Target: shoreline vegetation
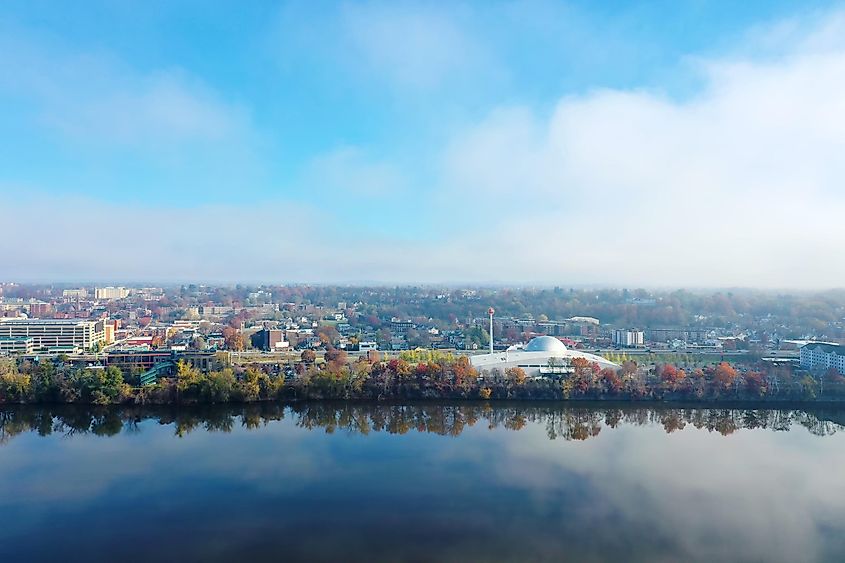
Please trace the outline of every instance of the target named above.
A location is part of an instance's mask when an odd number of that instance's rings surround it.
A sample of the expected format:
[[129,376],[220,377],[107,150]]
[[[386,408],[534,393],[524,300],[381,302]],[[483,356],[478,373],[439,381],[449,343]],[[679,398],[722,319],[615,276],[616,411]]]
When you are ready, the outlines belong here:
[[684,429],[688,425],[727,436],[744,429],[760,429],[782,432],[800,426],[816,436],[827,436],[845,430],[845,411],[839,409],[809,408],[733,408],[690,406],[680,407],[661,404],[585,404],[503,401],[423,403],[345,402],[315,401],[288,403],[273,402],[233,405],[15,405],[0,409],[0,447],[25,432],[34,432],[43,437],[54,435],[69,436],[90,434],[106,437],[139,431],[139,425],[147,419],[161,425],[173,425],[175,436],[183,437],[198,429],[210,432],[231,432],[238,428],[253,430],[290,418],[295,426],[307,430],[322,430],[327,434],[340,433],[366,435],[379,432],[402,435],[413,431],[453,437],[474,426],[519,431],[531,424],[544,426],[549,440],[582,441],[597,437],[603,429],[611,430],[624,425],[641,426],[648,425],[659,426],[668,434]]
[[845,401],[845,379],[834,371],[819,374],[795,373],[788,366],[739,367],[723,362],[707,365],[658,363],[651,366],[639,366],[633,361],[624,361],[620,369],[603,369],[582,359],[572,360],[572,373],[556,378],[531,379],[520,368],[480,373],[472,367],[467,357],[432,351],[413,352],[383,362],[376,354],[351,362],[344,351],[329,349],[321,363],[310,350],[304,351],[291,378],[260,365],[230,366],[205,373],[184,362],[178,363],[171,377],[160,378],[154,385],[140,386],[138,373],[125,373],[115,366],[96,368],[76,366],[62,357],[35,362],[0,358],[0,404],[108,404],[167,405],[338,400],[353,401],[462,400],[643,401],[701,403],[817,403]]

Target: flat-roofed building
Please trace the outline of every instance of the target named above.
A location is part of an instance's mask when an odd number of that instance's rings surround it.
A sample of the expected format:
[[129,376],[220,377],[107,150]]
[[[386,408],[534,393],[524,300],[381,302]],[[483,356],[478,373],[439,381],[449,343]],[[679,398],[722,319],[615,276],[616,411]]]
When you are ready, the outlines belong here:
[[613,333],[612,340],[614,345],[627,348],[644,347],[644,333],[640,330],[636,330],[616,329]]
[[79,288],[75,289],[67,289],[63,290],[62,295],[64,298],[75,299],[83,299],[88,297],[88,293],[86,288]]
[[29,308],[29,316],[36,318],[43,317],[49,315],[52,311],[52,305],[46,302],[33,300],[30,300],[28,310]]
[[104,344],[110,344],[114,343],[115,339],[116,328],[117,324],[116,321],[108,321],[104,323]]
[[95,288],[95,298],[99,300],[113,300],[126,298],[129,294],[129,290],[124,287],[118,287],[108,286],[110,287]]
[[285,334],[283,330],[277,329],[262,329],[253,334],[251,338],[252,344],[257,348],[268,351],[280,350],[289,347],[289,343],[285,339]]
[[34,350],[34,340],[30,337],[14,337],[10,338],[6,337],[0,337],[0,354],[31,354]]
[[105,338],[104,321],[68,319],[0,319],[0,338],[32,338],[34,351],[38,351],[61,348],[89,350],[97,344],[103,342]]

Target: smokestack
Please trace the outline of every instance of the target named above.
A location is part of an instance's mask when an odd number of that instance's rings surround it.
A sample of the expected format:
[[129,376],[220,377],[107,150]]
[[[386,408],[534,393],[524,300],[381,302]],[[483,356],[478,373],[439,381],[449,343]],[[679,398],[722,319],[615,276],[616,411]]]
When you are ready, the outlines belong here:
[[493,344],[493,317],[495,311],[493,307],[489,307],[488,311],[490,323],[489,340],[490,354],[492,355],[494,353]]

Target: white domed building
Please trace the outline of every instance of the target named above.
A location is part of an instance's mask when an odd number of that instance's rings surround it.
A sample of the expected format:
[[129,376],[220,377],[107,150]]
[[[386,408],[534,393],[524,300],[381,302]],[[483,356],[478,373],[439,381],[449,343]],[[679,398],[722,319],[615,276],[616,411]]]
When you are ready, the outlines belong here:
[[513,346],[504,351],[487,354],[472,356],[470,360],[473,367],[481,372],[490,372],[496,368],[502,375],[508,368],[517,367],[522,368],[528,377],[559,377],[572,372],[571,361],[576,358],[583,358],[589,362],[598,364],[600,368],[619,369],[619,365],[597,355],[569,349],[558,339],[550,336],[541,336],[531,339],[525,346]]

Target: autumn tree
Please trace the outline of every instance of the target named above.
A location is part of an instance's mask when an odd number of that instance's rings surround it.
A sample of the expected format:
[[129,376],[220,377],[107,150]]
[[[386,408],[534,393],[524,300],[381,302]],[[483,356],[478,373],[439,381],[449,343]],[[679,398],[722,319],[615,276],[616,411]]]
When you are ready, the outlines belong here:
[[713,379],[716,386],[725,390],[729,389],[738,375],[736,369],[726,362],[721,362],[715,369]]
[[237,329],[230,326],[223,327],[222,333],[226,348],[235,351],[242,351],[244,348],[244,341],[243,334]]
[[523,385],[527,378],[525,371],[519,367],[513,367],[506,369],[505,376],[508,382],[515,385]]
[[333,348],[329,348],[325,354],[325,359],[327,363],[327,367],[331,372],[336,373],[343,369],[348,362],[348,356],[345,351]]
[[334,345],[340,338],[340,334],[334,326],[330,325],[320,326],[317,330],[317,335],[320,339],[323,344],[328,347]]
[[757,397],[763,396],[766,391],[765,379],[762,373],[755,371],[750,371],[745,374],[745,385],[747,390],[750,395]]
[[662,381],[670,386],[674,389],[682,382],[686,379],[686,373],[682,370],[671,364],[665,364],[660,372],[660,376]]
[[599,379],[602,385],[604,392],[614,394],[618,394],[621,390],[623,385],[622,380],[614,369],[610,368],[604,368],[599,375]]

